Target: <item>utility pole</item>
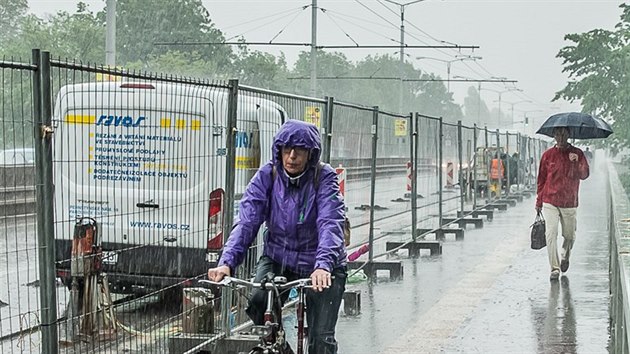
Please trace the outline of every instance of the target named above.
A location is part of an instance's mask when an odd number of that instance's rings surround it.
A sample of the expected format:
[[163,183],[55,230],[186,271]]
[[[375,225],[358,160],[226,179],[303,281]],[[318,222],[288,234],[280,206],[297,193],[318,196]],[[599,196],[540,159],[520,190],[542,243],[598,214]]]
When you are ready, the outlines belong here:
[[316,97],[317,93],[317,48],[316,50],[317,42],[317,11],[318,9],[317,4],[317,0],[312,0],[312,18],[311,49],[311,57],[310,55],[311,63],[311,97]]
[[116,55],[116,0],[107,0],[106,5],[107,6],[106,13],[106,65],[113,68],[117,64],[115,63]]
[[399,3],[392,0],[384,0],[390,3],[400,6],[400,17],[401,21],[400,30],[400,48],[399,52],[400,56],[399,71],[400,80],[399,89],[399,113],[403,112],[403,100],[404,84],[403,80],[404,74],[404,58],[405,36],[404,15],[405,7],[426,0],[418,0],[412,1],[405,3]]
[[399,65],[399,74],[400,78],[399,87],[399,108],[398,112],[401,113],[403,110],[403,101],[404,83],[402,80],[404,76],[404,45],[405,41],[404,34],[405,36],[404,19],[404,5],[401,5],[400,18],[401,18],[400,33],[400,48],[399,55],[400,53]]
[[479,82],[478,85],[478,108],[477,121],[477,125],[480,125],[480,120],[481,102],[481,82]]

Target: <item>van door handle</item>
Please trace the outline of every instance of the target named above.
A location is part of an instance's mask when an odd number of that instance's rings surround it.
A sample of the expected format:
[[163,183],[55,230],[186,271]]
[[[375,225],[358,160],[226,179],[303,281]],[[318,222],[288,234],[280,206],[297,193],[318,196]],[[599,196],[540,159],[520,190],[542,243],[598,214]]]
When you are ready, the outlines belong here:
[[150,208],[157,209],[159,208],[159,204],[155,204],[150,202],[140,202],[135,205],[139,208]]

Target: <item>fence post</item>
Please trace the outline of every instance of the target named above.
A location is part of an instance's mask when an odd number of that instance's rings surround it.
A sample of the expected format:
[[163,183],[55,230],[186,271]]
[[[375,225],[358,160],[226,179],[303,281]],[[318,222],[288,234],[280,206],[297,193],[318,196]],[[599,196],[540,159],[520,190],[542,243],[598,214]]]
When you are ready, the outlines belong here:
[[539,164],[539,153],[540,147],[538,139],[534,139],[533,144],[534,164],[534,176],[535,180],[537,180]]
[[370,206],[369,229],[369,262],[373,263],[374,247],[374,218],[375,196],[376,171],[377,167],[377,155],[378,129],[379,107],[374,105],[373,110],[373,121],[371,129],[372,139],[372,147],[371,170],[370,195]]
[[332,140],[334,103],[334,97],[326,97],[326,108],[325,119],[322,131],[323,145],[323,149],[321,159],[323,162],[330,163]]
[[510,195],[511,177],[511,163],[512,163],[510,155],[510,136],[509,132],[506,132],[506,165],[505,170],[506,182],[506,195]]
[[439,172],[438,177],[439,191],[438,196],[439,194],[438,209],[438,224],[440,228],[442,227],[443,211],[443,173],[442,169],[443,163],[443,118],[439,116],[438,145],[438,170]]
[[57,306],[55,268],[53,187],[52,154],[52,124],[50,62],[50,54],[36,49],[32,53],[34,66],[38,66],[33,78],[34,114],[36,122],[34,126],[34,139],[36,163],[37,226],[40,287],[40,300],[42,347],[42,353],[58,353]]
[[478,129],[476,124],[473,124],[473,160],[472,162],[473,168],[471,169],[472,173],[472,180],[473,186],[472,190],[473,200],[473,210],[476,210],[477,206],[477,175],[476,171],[478,162],[477,161],[477,152],[476,154],[478,143],[477,145],[478,135]]
[[533,164],[532,145],[532,138],[528,136],[527,139],[527,148],[528,154],[526,163],[527,171],[526,182],[527,180],[527,187],[530,188],[532,184],[533,172],[533,168],[534,168]]
[[[235,79],[231,79],[228,84],[229,88],[228,101],[228,112],[226,132],[226,162],[225,185],[225,217],[223,225],[223,241],[225,245],[231,230],[234,217],[234,202],[235,180],[235,165],[236,151],[235,138],[237,131],[237,120],[238,100],[239,82]],[[232,297],[232,291],[228,288],[222,288],[222,295],[221,307],[222,315],[222,327],[227,338],[231,335],[231,328],[230,324]]]
[[518,156],[516,160],[516,185],[518,189],[521,184],[522,178],[521,168],[522,169],[523,167],[523,136],[521,136],[521,133],[516,133],[516,153],[518,153]]
[[[500,154],[501,142],[499,129],[497,128],[495,131],[496,137],[496,141],[497,149],[496,156],[499,160],[499,167],[501,166],[502,162]],[[502,176],[500,176],[499,187],[497,195],[496,193],[495,199],[500,199],[502,196],[502,185],[503,181],[502,180]],[[505,166],[503,166],[503,172],[505,175]],[[491,179],[489,178],[488,178],[489,181]],[[490,173],[489,176],[490,177]]]
[[462,124],[461,120],[458,120],[457,130],[458,136],[458,158],[459,162],[458,175],[458,182],[460,186],[460,207],[461,215],[464,216],[464,195],[465,187],[463,183],[463,170],[462,172],[463,164],[463,147]]
[[489,145],[489,131],[487,127],[488,126],[484,126],[485,136],[485,150],[483,155],[486,161],[486,187],[484,197],[485,195],[486,203],[489,199],[490,187],[491,183],[490,179],[491,157],[491,156],[488,149]]
[[417,150],[418,136],[417,121],[418,119],[417,112],[414,120],[414,114],[410,112],[409,118],[409,122],[410,152],[412,168],[411,196],[412,224],[411,226],[412,238],[415,242],[416,239],[417,221],[417,156],[418,152]]

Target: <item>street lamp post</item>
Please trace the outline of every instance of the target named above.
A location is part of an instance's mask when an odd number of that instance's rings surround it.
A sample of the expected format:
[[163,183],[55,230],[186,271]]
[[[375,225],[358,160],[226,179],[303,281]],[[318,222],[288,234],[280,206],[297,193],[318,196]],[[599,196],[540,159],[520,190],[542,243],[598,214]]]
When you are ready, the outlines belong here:
[[426,0],[417,0],[401,3],[391,0],[385,0],[385,1],[400,6],[400,18],[401,22],[400,29],[400,53],[399,74],[400,78],[399,93],[399,112],[403,111],[403,88],[404,66],[404,52],[405,42],[404,35],[405,37],[404,20],[404,15],[405,7],[413,4],[421,2]]
[[[515,91],[522,91],[521,89],[515,88],[510,88],[506,90],[501,91],[485,88],[483,88],[483,90],[490,91],[494,92],[498,94],[498,105],[497,130],[501,125],[501,98],[503,93],[505,93]],[[480,90],[482,89],[481,87]]]
[[477,125],[480,125],[481,97],[481,89],[482,91],[481,83],[486,82],[486,83],[495,82],[504,83],[502,84],[510,83],[514,84],[518,81],[514,80],[509,80],[506,78],[502,78],[480,79],[474,79],[463,76],[457,75],[452,77],[455,79],[462,80],[466,82],[473,82],[478,83],[478,87],[477,91],[478,95],[478,104],[477,121]]
[[453,62],[471,60],[479,60],[483,58],[479,56],[456,56],[456,58],[451,60],[446,60],[438,58],[422,56],[416,57],[416,59],[420,60],[425,59],[439,61],[447,64],[447,92],[450,93],[450,79],[451,65]]
[[535,109],[537,110],[530,110],[522,111],[523,113],[523,121],[524,126],[528,126],[529,124],[529,120],[528,122],[529,117],[526,115],[529,113],[539,112],[543,112],[543,110],[539,109]]
[[522,101],[512,102],[505,102],[511,105],[511,118],[512,122],[511,126],[513,126],[515,122],[514,121],[514,106],[523,103],[531,103],[534,101],[528,100],[520,100]]

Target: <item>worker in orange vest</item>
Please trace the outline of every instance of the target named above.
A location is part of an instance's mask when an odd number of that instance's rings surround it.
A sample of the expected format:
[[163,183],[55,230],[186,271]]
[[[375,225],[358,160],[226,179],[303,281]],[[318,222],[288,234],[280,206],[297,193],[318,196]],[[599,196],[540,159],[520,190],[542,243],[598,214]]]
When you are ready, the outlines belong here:
[[498,158],[494,158],[491,162],[491,179],[502,179],[504,175],[504,169],[503,162],[502,160]]
[[494,195],[496,197],[500,196],[501,187],[502,181],[504,174],[504,168],[503,161],[497,157],[496,157],[491,160],[490,173],[490,177],[491,181],[490,186],[490,195]]

